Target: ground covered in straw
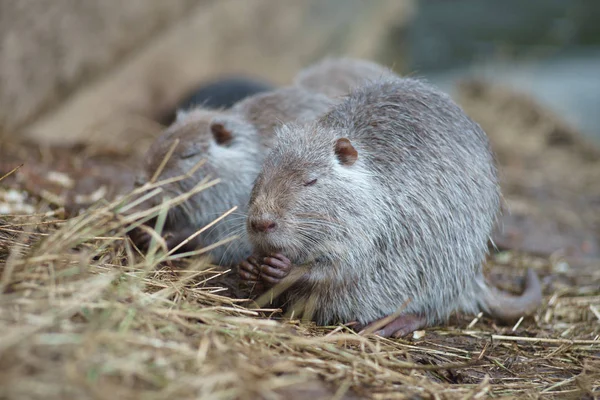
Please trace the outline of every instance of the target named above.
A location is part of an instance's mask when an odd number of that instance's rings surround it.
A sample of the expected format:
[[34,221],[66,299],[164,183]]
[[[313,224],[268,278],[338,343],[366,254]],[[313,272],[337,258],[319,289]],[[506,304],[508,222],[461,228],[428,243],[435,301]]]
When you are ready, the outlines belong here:
[[[462,87],[460,100],[472,117],[481,123],[492,139],[501,167],[507,208],[512,212],[503,219],[504,230],[495,236],[500,251],[492,255],[486,268],[489,278],[503,289],[518,291],[525,266],[535,268],[543,280],[545,300],[537,314],[512,326],[499,326],[485,317],[457,316],[446,326],[428,329],[402,341],[360,336],[344,326],[321,327],[280,319],[277,310],[259,310],[240,296],[233,272],[209,264],[201,255],[184,261],[155,247],[148,255],[139,254],[126,239],[126,231],[142,222],[146,215],[129,213],[143,192],[130,191],[128,177],[133,176],[133,157],[78,149],[86,161],[73,156],[72,149],[42,149],[34,144],[1,143],[0,161],[0,209],[0,238],[0,399],[182,399],[373,398],[377,399],[592,398],[600,396],[600,267],[598,242],[600,235],[600,158],[597,151],[550,113],[522,96],[478,82],[468,82]],[[118,191],[128,193],[125,197],[110,201]]]

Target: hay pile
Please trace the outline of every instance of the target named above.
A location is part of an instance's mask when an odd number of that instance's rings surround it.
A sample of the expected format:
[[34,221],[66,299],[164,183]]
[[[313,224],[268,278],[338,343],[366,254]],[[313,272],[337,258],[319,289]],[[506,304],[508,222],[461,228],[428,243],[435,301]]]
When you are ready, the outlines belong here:
[[[546,300],[537,314],[510,327],[498,326],[484,317],[458,316],[447,326],[429,329],[405,340],[389,340],[374,336],[360,337],[345,326],[323,327],[278,320],[278,310],[259,310],[243,299],[236,299],[235,273],[209,264],[200,254],[188,261],[166,253],[157,241],[148,255],[139,254],[125,238],[128,231],[152,215],[130,212],[143,193],[139,190],[112,202],[104,201],[69,219],[62,218],[63,209],[47,207],[47,199],[19,198],[36,209],[36,214],[4,216],[0,221],[0,399],[279,399],[363,398],[386,399],[574,398],[592,398],[600,396],[600,262],[596,259],[577,258],[576,263],[558,254],[535,256],[508,251],[492,255],[488,267],[490,275],[503,288],[517,291],[524,266],[533,266],[544,280]],[[164,216],[165,207],[158,207],[153,213]],[[206,182],[196,190],[204,190],[214,182]]]

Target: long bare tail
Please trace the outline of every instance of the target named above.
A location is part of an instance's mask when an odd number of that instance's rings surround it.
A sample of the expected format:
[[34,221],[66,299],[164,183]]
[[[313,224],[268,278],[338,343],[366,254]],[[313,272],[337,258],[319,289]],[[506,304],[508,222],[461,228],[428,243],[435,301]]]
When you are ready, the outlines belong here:
[[502,322],[508,323],[516,321],[522,316],[526,316],[534,312],[540,305],[542,301],[542,289],[540,281],[536,273],[533,269],[528,269],[526,277],[524,292],[519,296],[512,295],[501,291],[493,287],[488,286],[484,292],[484,297],[483,302],[490,316]]

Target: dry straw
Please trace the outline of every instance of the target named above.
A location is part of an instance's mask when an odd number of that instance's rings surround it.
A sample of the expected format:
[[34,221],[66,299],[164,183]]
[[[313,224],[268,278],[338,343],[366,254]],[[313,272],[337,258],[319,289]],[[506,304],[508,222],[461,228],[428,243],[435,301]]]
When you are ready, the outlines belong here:
[[[243,299],[236,299],[235,273],[209,264],[203,256],[205,248],[186,261],[166,251],[158,233],[147,255],[141,255],[125,238],[128,231],[151,219],[163,220],[168,208],[217,183],[206,179],[191,192],[142,212],[132,212],[137,204],[160,193],[163,182],[150,183],[116,202],[101,204],[70,220],[56,220],[52,213],[29,216],[7,216],[0,226],[1,276],[0,317],[0,399],[217,399],[338,398],[412,399],[551,398],[593,398],[600,391],[600,297],[598,264],[563,271],[558,283],[549,286],[548,303],[533,319],[525,319],[514,327],[499,327],[485,318],[457,318],[448,326],[428,330],[419,339],[389,340],[370,335],[360,336],[346,326],[322,327],[279,318],[277,310],[259,310]],[[547,260],[524,259],[513,255],[501,265],[492,261],[491,266],[508,274],[523,263],[534,263],[539,272],[547,275],[552,266]]]

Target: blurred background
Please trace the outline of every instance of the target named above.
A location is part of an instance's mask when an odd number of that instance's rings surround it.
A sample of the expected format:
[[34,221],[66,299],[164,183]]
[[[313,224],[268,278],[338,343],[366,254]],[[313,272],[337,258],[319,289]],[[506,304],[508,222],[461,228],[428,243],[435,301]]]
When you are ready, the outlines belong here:
[[21,2],[2,0],[0,4],[0,127],[2,131],[21,131],[46,140],[64,140],[82,137],[82,132],[109,124],[108,131],[114,131],[115,121],[130,113],[151,117],[170,110],[200,83],[235,73],[268,78],[278,84],[285,84],[298,69],[326,54],[337,54],[371,58],[393,66],[398,72],[425,76],[448,91],[452,91],[458,78],[475,76],[516,87],[560,113],[562,118],[599,141],[600,74],[600,3],[593,0],[509,0],[501,2],[490,0],[383,0],[368,2],[360,0],[284,1],[194,0],[135,0],[127,1],[59,0],[49,3]]
[[418,11],[408,25],[407,32],[408,47],[406,56],[409,61],[408,70],[427,76],[438,85],[451,90],[456,80],[469,75],[475,75],[525,91],[552,108],[595,140],[600,141],[600,47],[600,2],[589,0],[532,0],[524,2],[516,0],[498,1],[458,0],[452,1],[428,0],[419,2]]
[[[499,160],[506,209],[503,232],[496,237],[498,244],[547,254],[566,248],[571,255],[599,255],[600,209],[600,164],[597,147],[600,139],[600,2],[593,0],[377,0],[169,0],[57,0],[47,2],[0,0],[0,172],[5,173],[27,159],[26,165],[2,184],[17,184],[32,197],[66,207],[74,191],[96,200],[98,187],[109,187],[101,196],[108,196],[126,187],[147,145],[162,131],[161,122],[201,85],[229,76],[245,76],[284,86],[299,70],[327,55],[361,57],[384,63],[402,74],[424,77],[448,91],[487,132]],[[69,176],[71,183],[47,177],[49,169]]]

